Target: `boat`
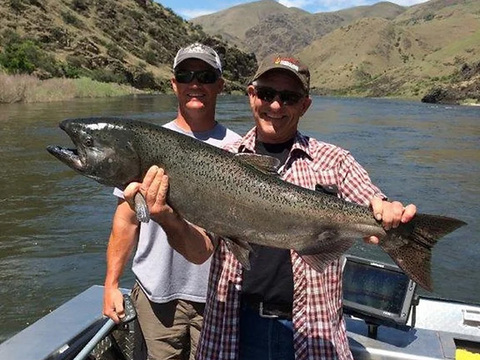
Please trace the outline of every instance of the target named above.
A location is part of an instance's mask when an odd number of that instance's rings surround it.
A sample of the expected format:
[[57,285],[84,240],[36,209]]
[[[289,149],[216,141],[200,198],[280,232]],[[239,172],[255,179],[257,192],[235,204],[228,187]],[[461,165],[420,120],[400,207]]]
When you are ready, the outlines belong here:
[[[356,360],[443,360],[447,359],[468,360],[480,360],[480,304],[470,304],[458,301],[430,297],[416,294],[416,286],[397,266],[352,256],[345,256],[343,260],[344,268],[344,311],[350,347]],[[4,342],[0,346],[0,360],[52,360],[93,359],[98,360],[133,359],[133,339],[135,332],[135,322],[131,321],[117,325],[102,316],[103,286],[93,285],[58,308]],[[126,300],[129,290],[122,289]]]

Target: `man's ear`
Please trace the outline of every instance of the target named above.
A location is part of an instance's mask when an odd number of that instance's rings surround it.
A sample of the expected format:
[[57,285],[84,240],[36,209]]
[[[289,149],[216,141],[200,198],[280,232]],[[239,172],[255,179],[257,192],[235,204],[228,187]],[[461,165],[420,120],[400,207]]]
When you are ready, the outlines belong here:
[[304,100],[302,105],[302,109],[301,116],[303,116],[309,108],[312,102],[312,100],[308,95]]
[[219,78],[218,83],[218,94],[219,94],[224,90],[225,80],[223,78]]
[[175,79],[176,78],[171,78],[171,85],[173,90],[176,95],[177,95],[177,85]]
[[254,108],[255,98],[255,87],[253,85],[249,85],[247,88],[247,94],[249,98],[249,102],[252,109]]

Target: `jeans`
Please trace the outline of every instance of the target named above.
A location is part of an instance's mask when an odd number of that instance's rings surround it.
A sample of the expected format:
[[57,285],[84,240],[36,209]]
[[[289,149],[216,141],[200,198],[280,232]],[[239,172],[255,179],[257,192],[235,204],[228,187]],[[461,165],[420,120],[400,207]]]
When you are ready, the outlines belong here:
[[246,306],[242,306],[240,321],[240,355],[239,360],[294,360],[295,358],[293,343],[293,324],[290,320],[263,318],[254,310]]

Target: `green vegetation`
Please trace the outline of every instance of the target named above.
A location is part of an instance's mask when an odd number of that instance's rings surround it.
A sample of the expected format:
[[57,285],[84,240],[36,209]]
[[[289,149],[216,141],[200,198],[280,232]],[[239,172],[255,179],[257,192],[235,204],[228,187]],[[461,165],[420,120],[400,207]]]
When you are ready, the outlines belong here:
[[52,76],[62,76],[62,66],[50,55],[40,49],[34,41],[27,39],[22,39],[15,35],[11,35],[11,36],[5,45],[4,51],[0,55],[0,66],[4,68],[9,74],[31,74],[36,70],[41,70],[48,73]]
[[29,74],[44,80],[55,78],[70,79],[88,78],[101,83],[119,83],[150,91],[166,92],[170,90],[171,65],[179,47],[199,41],[215,48],[222,59],[227,93],[243,92],[257,65],[256,58],[272,52],[286,52],[296,54],[311,67],[313,92],[357,96],[384,96],[421,98],[436,88],[448,89],[455,101],[463,97],[480,100],[480,69],[477,63],[480,52],[480,2],[476,0],[448,1],[428,1],[413,7],[404,7],[384,2],[370,6],[353,8],[331,13],[310,14],[295,8],[288,8],[274,1],[260,1],[246,4],[217,13],[186,21],[154,0],[7,0],[0,4],[0,70],[10,75]]
[[124,85],[103,83],[87,78],[83,77],[76,79],[58,78],[43,80],[31,75],[9,75],[0,72],[0,103],[31,102],[46,102],[66,100],[77,98],[109,97],[144,93],[143,92],[129,86]]
[[[178,49],[197,40],[217,49],[223,56],[228,84],[226,91],[242,88],[252,75],[256,65],[255,57],[232,48],[225,42],[213,36],[206,35],[200,27],[187,22],[157,2],[141,0],[52,0],[45,2],[37,0],[8,0],[0,3],[0,72],[17,77],[10,83],[13,87],[7,101],[31,101],[34,97],[26,95],[22,86],[12,85],[18,82],[24,84],[26,80],[19,75],[33,75],[40,80],[90,78],[96,95],[102,93],[110,97],[112,86],[108,86],[101,92],[99,83],[113,83],[127,85],[146,91],[170,92],[171,65]],[[66,89],[67,97],[84,96],[75,80],[64,83],[76,83],[76,91]],[[47,90],[48,95],[38,97],[49,99],[56,93],[52,90]],[[62,98],[63,92],[59,92],[57,97]],[[42,83],[43,88],[48,83]]]
[[66,11],[61,13],[62,17],[65,22],[66,23],[81,29],[85,27],[82,21],[75,15],[71,12],[70,11]]

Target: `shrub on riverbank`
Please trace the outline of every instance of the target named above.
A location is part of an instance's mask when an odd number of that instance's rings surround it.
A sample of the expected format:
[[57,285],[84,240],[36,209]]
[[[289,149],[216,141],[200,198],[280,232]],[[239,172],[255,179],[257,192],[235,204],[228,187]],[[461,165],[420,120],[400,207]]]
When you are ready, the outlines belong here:
[[31,75],[9,75],[0,73],[0,103],[29,102],[45,102],[66,100],[76,98],[108,97],[144,93],[141,91],[129,86],[110,83],[103,83],[87,78],[72,79],[58,78],[43,80]]

